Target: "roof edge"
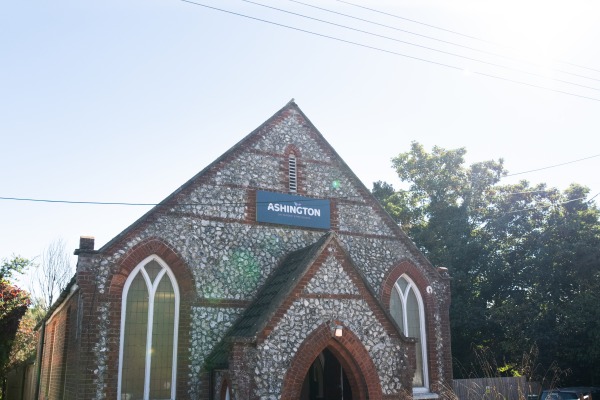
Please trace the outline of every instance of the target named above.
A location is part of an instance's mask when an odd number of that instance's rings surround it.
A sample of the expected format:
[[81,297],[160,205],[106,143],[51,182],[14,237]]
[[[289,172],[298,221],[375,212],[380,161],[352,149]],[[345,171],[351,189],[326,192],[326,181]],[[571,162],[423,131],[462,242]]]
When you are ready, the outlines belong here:
[[156,213],[159,208],[167,206],[181,193],[189,187],[202,176],[240,148],[254,136],[258,132],[277,118],[288,109],[292,108],[300,113],[306,118],[292,98],[289,102],[256,128],[231,147],[224,153],[200,171],[160,202],[149,210],[139,218],[97,250],[96,253],[104,253],[117,243],[128,234],[148,219],[152,215]]

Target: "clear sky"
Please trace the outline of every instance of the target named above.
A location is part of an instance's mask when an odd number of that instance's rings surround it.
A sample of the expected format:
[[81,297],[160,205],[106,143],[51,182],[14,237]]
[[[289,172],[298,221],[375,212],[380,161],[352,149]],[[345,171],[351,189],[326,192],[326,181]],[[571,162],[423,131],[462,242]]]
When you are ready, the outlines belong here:
[[[180,0],[5,1],[0,10],[0,197],[78,201],[158,203],[293,99],[369,189],[377,179],[399,185],[389,159],[408,150],[412,141],[449,148],[466,147],[468,162],[504,158],[508,171],[515,173],[599,155],[600,114],[600,3],[595,1],[481,0],[347,0],[380,11],[375,12],[336,0],[301,0],[326,11],[288,0],[255,0],[259,3],[353,28],[342,28],[238,0],[196,0],[202,4],[300,29],[296,30],[230,14]],[[0,259],[16,254],[32,258],[59,237],[75,250],[80,235],[95,235],[97,249],[150,209],[142,206],[82,205],[0,200]],[[575,181],[600,193],[600,156],[580,162],[505,179],[506,184],[519,178],[563,189]],[[326,10],[351,15],[353,19]]]

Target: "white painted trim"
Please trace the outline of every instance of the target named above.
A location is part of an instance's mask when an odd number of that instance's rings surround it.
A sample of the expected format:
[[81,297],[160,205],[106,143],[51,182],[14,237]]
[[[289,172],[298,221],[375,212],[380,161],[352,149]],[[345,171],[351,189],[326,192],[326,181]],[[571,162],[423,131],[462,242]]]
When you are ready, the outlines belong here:
[[[149,399],[149,392],[151,364],[151,357],[153,318],[154,300],[157,288],[160,281],[165,274],[169,276],[175,297],[175,310],[174,321],[173,344],[172,372],[171,383],[171,399],[175,399],[176,391],[176,383],[178,336],[180,297],[179,288],[175,276],[169,267],[161,258],[156,255],[152,255],[147,257],[134,268],[128,277],[123,288],[121,304],[121,313],[118,376],[118,396],[121,397],[122,379],[124,332],[125,317],[126,315],[127,296],[131,283],[140,270],[146,284],[149,294],[148,314],[146,348],[145,372],[144,389],[144,399]],[[163,269],[159,272],[152,285],[148,275],[143,267],[152,260],[158,262]]]
[[[429,392],[428,360],[427,353],[427,338],[426,325],[425,321],[426,317],[423,300],[419,290],[413,280],[408,275],[404,274],[394,283],[394,288],[399,294],[401,299],[403,320],[404,334],[408,337],[408,328],[406,306],[408,295],[412,289],[415,294],[419,309],[419,320],[421,337],[419,339],[421,343],[423,386],[419,387],[413,388],[413,393],[422,393]],[[404,278],[408,283],[406,293],[403,293],[397,282]]]

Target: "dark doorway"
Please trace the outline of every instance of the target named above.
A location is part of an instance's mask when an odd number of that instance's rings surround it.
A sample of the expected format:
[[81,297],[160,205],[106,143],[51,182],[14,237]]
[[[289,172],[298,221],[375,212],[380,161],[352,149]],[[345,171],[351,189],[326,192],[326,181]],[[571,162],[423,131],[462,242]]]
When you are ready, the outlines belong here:
[[352,400],[352,392],[346,374],[338,360],[332,352],[325,348],[316,358],[310,367],[304,380],[300,400]]

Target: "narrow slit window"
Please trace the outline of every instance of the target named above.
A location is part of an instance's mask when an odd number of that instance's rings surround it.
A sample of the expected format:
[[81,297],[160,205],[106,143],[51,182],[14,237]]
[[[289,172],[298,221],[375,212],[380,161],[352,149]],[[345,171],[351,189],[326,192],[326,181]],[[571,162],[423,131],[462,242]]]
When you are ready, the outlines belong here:
[[292,192],[297,192],[297,162],[296,157],[294,153],[290,153],[288,160],[288,167],[289,187],[289,191]]

